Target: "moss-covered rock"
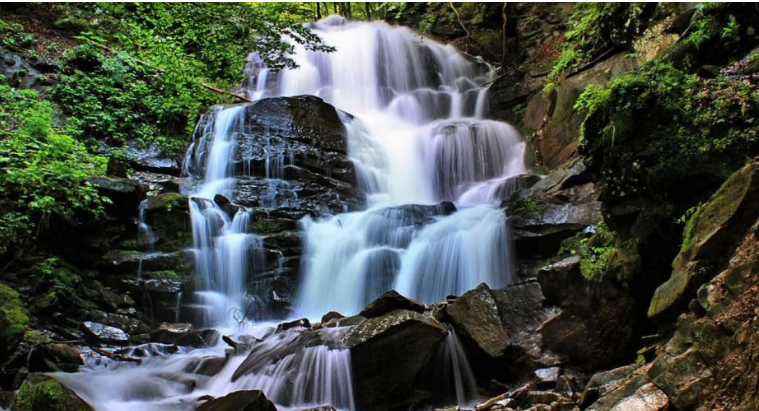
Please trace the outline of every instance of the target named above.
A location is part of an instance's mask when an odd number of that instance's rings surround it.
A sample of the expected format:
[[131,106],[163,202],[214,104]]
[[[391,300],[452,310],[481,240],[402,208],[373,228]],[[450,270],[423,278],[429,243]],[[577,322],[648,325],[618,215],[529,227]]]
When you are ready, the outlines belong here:
[[747,230],[747,221],[755,221],[759,214],[759,160],[755,160],[730,177],[706,204],[692,216],[686,227],[685,240],[681,251],[673,263],[673,272],[671,278],[656,290],[648,312],[649,317],[656,319],[668,319],[676,315],[695,295],[695,290],[712,276],[716,275],[725,265],[731,249]]
[[57,380],[51,377],[40,374],[34,374],[28,378],[21,387],[17,395],[16,401],[13,407],[13,411],[35,411],[39,410],[54,411],[92,411],[92,409],[87,403]]
[[3,283],[0,283],[0,360],[5,359],[22,338],[29,321],[28,312],[21,302],[18,292]]

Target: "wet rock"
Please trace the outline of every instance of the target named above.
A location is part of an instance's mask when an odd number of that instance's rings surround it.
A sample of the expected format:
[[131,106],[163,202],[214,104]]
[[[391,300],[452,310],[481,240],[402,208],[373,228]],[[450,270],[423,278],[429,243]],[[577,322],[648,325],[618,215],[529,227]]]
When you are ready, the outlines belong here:
[[[248,207],[274,208],[274,206],[295,208],[313,214],[342,212],[345,207],[356,208],[363,202],[363,196],[356,186],[357,180],[354,167],[347,157],[346,135],[340,116],[334,107],[313,96],[264,98],[244,107],[245,124],[236,136],[237,147],[232,166],[236,177],[234,195],[230,199],[233,203]],[[197,134],[188,170],[196,179],[201,178],[210,142]],[[213,113],[203,121],[214,121]]]
[[218,341],[221,337],[221,334],[217,331],[213,329],[205,329],[201,330],[193,330],[185,333],[175,340],[174,345],[197,348],[206,348],[215,346]]
[[40,374],[32,374],[24,383],[21,387],[17,395],[15,403],[13,407],[13,411],[35,411],[39,410],[54,411],[92,411],[91,407],[71,390],[52,377]]
[[339,320],[344,318],[346,317],[339,313],[334,311],[331,311],[326,314],[322,316],[321,323],[324,324],[329,322],[333,320]]
[[276,332],[282,332],[293,329],[310,329],[311,325],[309,320],[305,318],[279,324]]
[[379,317],[368,319],[353,328],[347,336],[347,344],[351,351],[351,357],[356,405],[357,409],[370,411],[391,408],[415,402],[421,394],[414,388],[414,380],[441,341],[446,337],[448,331],[443,325],[433,318],[409,310],[394,310]]
[[170,158],[166,156],[156,144],[146,148],[141,148],[133,145],[127,148],[127,156],[132,166],[135,170],[177,176],[181,175],[181,169],[179,163],[176,159]]
[[107,313],[102,311],[94,311],[90,314],[92,320],[103,324],[119,328],[130,334],[140,334],[150,332],[146,325],[137,319],[129,317],[125,315],[111,313]]
[[173,251],[182,249],[188,247],[192,244],[192,238],[191,225],[189,213],[189,203],[187,198],[178,193],[172,193],[170,192],[148,197],[145,215],[145,222],[151,226],[155,239],[155,247],[160,250],[165,251]]
[[151,333],[151,337],[154,341],[169,344],[173,344],[177,339],[193,330],[192,324],[186,323],[163,323],[158,326],[158,328]]
[[754,160],[729,178],[702,209],[692,216],[687,225],[683,247],[673,263],[673,271],[670,279],[656,289],[648,311],[649,317],[655,320],[662,321],[674,318],[688,303],[695,295],[695,291],[712,276],[716,275],[727,263],[732,249],[744,236],[750,226],[745,222],[754,222],[759,216],[759,160]]
[[164,193],[179,193],[183,181],[178,177],[167,174],[162,174],[143,171],[138,171],[131,174],[129,178],[140,183],[142,186],[147,187],[147,195],[156,195]]
[[638,367],[634,365],[629,365],[598,373],[592,376],[581,395],[580,400],[580,405],[586,407],[597,400],[597,399],[606,395],[610,392],[617,388],[619,382],[624,380],[634,372]]
[[262,391],[255,390],[249,391],[235,391],[225,396],[207,401],[199,406],[195,411],[276,411],[275,405],[269,400],[265,396]]
[[406,298],[394,290],[389,290],[367,305],[359,314],[361,316],[367,318],[373,318],[381,316],[391,311],[399,309],[411,311],[419,313],[423,313],[425,309],[424,305],[414,300]]
[[118,328],[100,323],[88,321],[86,321],[81,324],[82,328],[90,337],[107,344],[124,345],[130,342],[130,335]]
[[192,373],[208,376],[214,376],[221,372],[226,364],[227,364],[228,358],[224,357],[205,357],[192,363],[187,367],[186,371]]

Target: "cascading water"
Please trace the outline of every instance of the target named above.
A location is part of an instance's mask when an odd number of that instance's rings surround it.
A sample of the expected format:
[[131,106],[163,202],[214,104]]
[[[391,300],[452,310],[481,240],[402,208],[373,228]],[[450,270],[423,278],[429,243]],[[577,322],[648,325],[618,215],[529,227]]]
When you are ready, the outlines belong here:
[[[300,67],[277,75],[265,70],[257,71],[251,96],[314,94],[357,117],[347,124],[349,153],[359,175],[359,184],[368,194],[369,210],[304,221],[305,251],[297,310],[298,315],[315,318],[330,310],[354,314],[377,295],[391,288],[423,302],[441,301],[449,294],[460,294],[485,281],[493,288],[507,285],[512,272],[507,218],[498,207],[508,179],[526,171],[523,163],[524,145],[515,129],[504,123],[485,119],[487,94],[481,86],[492,78],[492,72],[486,64],[469,59],[452,48],[424,39],[404,28],[390,26],[382,22],[350,23],[334,15],[312,27],[328,44],[337,48],[334,53],[309,52],[297,45],[294,58]],[[454,201],[459,210],[444,216],[427,207],[427,215],[421,215],[409,204],[430,205],[445,200]]]
[[[509,178],[523,172],[524,144],[511,126],[486,119],[487,93],[481,86],[493,77],[488,65],[468,59],[453,48],[421,38],[409,30],[379,22],[351,23],[334,16],[313,25],[313,30],[338,51],[329,54],[307,51],[297,45],[294,58],[301,68],[275,73],[264,67],[260,59],[250,56],[248,92],[252,98],[315,94],[355,117],[340,112],[347,134],[349,156],[354,165],[360,188],[367,194],[367,210],[302,220],[305,236],[297,314],[315,319],[332,310],[352,315],[381,293],[391,288],[424,302],[442,301],[448,294],[460,294],[485,281],[493,288],[507,285],[512,275],[507,217],[497,205],[509,191]],[[190,200],[196,263],[196,290],[183,297],[182,309],[195,311],[198,323],[227,327],[221,331],[239,341],[250,341],[249,349],[229,354],[225,343],[166,356],[153,346],[135,347],[129,355],[146,357],[143,366],[89,363],[83,373],[56,375],[98,410],[194,410],[199,397],[207,395],[218,397],[237,390],[262,389],[268,397],[283,407],[330,404],[343,409],[354,410],[349,350],[343,346],[345,327],[304,332],[297,329],[278,332],[266,324],[235,326],[233,313],[247,312],[246,277],[254,271],[261,240],[250,228],[251,210],[238,206],[236,213],[218,202],[217,194],[232,199],[236,185],[232,163],[237,140],[244,127],[246,105],[219,107],[201,120],[185,162],[185,173],[199,180]],[[443,376],[457,403],[469,404],[477,394],[472,372],[453,330],[434,355],[434,368]],[[264,181],[274,195],[261,197],[262,209],[297,205],[297,195],[288,192],[282,166],[294,155],[283,151],[277,142],[265,138],[266,172]],[[201,370],[208,360],[224,364],[210,375]]]

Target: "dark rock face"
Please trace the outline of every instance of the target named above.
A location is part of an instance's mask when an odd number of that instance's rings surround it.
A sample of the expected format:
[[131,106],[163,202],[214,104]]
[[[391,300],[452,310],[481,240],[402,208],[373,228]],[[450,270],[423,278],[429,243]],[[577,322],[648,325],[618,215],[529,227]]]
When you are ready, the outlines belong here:
[[537,92],[528,102],[525,116],[527,128],[538,130],[539,137],[535,144],[539,157],[539,163],[550,169],[555,169],[576,154],[579,143],[579,131],[583,116],[574,109],[574,104],[581,93],[589,84],[601,86],[606,84],[613,78],[622,73],[633,70],[635,66],[635,60],[631,58],[625,53],[619,53],[597,64],[589,69],[560,82],[553,91],[547,94]]
[[631,296],[616,286],[608,282],[588,282],[582,276],[579,269],[579,257],[572,256],[540,270],[538,280],[548,303],[560,307],[561,311],[542,324],[539,331],[546,346],[558,352],[568,355],[572,361],[594,369],[630,357],[633,332],[636,325],[634,313],[635,301]]
[[414,380],[435,350],[437,346],[447,335],[448,329],[433,318],[416,312],[405,310],[394,310],[379,317],[368,319],[353,328],[347,336],[347,344],[351,351],[355,401],[357,409],[369,411],[387,409],[417,402],[427,395],[414,390]]
[[276,408],[272,402],[266,398],[262,391],[256,390],[249,391],[237,391],[220,398],[213,399],[202,404],[197,409],[197,411],[276,411]]
[[380,296],[365,307],[359,314],[360,316],[368,318],[373,318],[381,316],[391,311],[398,309],[413,311],[419,313],[423,313],[425,309],[424,305],[414,300],[409,299],[403,296],[394,290],[390,290]]

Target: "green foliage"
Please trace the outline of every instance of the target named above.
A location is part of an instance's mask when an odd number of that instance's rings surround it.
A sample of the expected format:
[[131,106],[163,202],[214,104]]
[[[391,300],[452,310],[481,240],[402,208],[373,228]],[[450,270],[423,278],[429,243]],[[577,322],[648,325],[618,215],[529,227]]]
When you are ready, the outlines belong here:
[[[119,147],[133,141],[144,147],[155,143],[167,154],[177,156],[186,149],[187,141],[198,116],[208,105],[224,102],[224,97],[209,92],[202,87],[203,83],[213,84],[223,89],[242,80],[242,69],[249,52],[257,52],[271,68],[278,69],[296,66],[291,57],[295,43],[303,45],[305,49],[331,51],[319,38],[299,22],[297,4],[189,3],[101,3],[97,4],[74,4],[66,6],[71,19],[90,19],[92,30],[76,37],[85,43],[66,53],[63,77],[53,91],[53,96],[68,117],[69,132],[93,148],[105,142],[110,146]],[[293,43],[281,40],[286,34]]]
[[88,44],[84,44],[67,53],[63,76],[52,92],[53,97],[61,106],[68,117],[67,128],[70,133],[93,148],[103,141],[118,147],[132,141],[144,146],[157,142],[170,153],[175,153],[185,147],[174,147],[173,142],[182,143],[186,138],[189,117],[194,119],[203,104],[211,103],[210,99],[201,99],[197,96],[211,97],[200,90],[199,85],[192,82],[166,82],[164,76],[153,76],[149,69],[136,64],[130,64],[119,58],[106,56],[99,47]]
[[653,7],[644,3],[579,3],[576,7],[575,11],[569,18],[567,24],[570,29],[565,34],[565,40],[561,47],[561,51],[548,76],[548,81],[553,81],[559,78],[561,74],[576,68],[594,58],[599,54],[611,48],[624,48],[630,46],[635,36],[642,33],[646,27]]
[[97,216],[102,213],[104,204],[109,200],[100,197],[95,189],[86,179],[91,175],[104,173],[106,164],[105,158],[89,154],[83,145],[65,133],[53,123],[54,108],[49,102],[36,100],[37,92],[16,89],[0,83],[0,182],[0,189],[4,194],[2,225],[0,229],[0,253],[5,253],[15,246],[24,246],[30,239],[31,233],[44,231],[51,216],[73,224],[78,214]]
[[[696,12],[691,22],[692,27],[684,41],[694,45],[697,49],[708,40],[714,38],[720,37],[723,33],[721,29],[722,25],[717,17],[721,16],[728,6],[728,3],[705,2],[699,3],[696,7]],[[738,34],[731,31],[738,28],[734,26],[728,31],[727,36],[730,37]],[[734,17],[730,16],[729,18],[732,23],[737,24]]]
[[699,174],[710,174],[724,178],[759,150],[759,93],[755,85],[744,81],[724,78],[701,80],[664,64],[650,64],[641,70],[618,77],[605,89],[590,87],[580,96],[575,107],[587,114],[581,130],[582,148],[596,164],[609,166],[601,182],[602,191],[615,196],[646,190],[650,195],[666,196],[668,192],[680,179]]
[[580,240],[580,267],[581,273],[586,280],[602,280],[612,269],[612,265],[617,254],[617,250],[614,246],[614,235],[602,222],[596,227],[596,231],[592,237]]

